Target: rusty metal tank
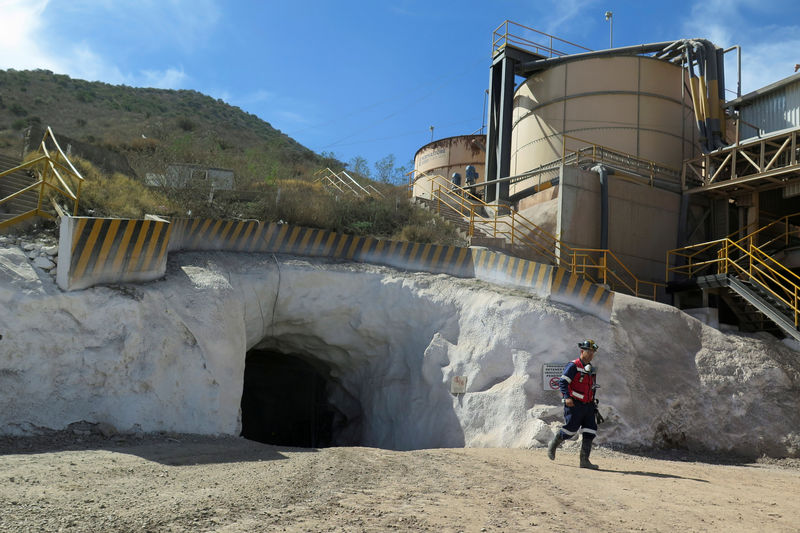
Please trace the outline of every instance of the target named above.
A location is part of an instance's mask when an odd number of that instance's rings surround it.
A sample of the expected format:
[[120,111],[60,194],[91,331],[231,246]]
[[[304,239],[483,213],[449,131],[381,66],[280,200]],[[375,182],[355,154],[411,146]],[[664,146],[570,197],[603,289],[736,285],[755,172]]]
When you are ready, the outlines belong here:
[[[696,131],[690,95],[684,88],[685,73],[680,67],[669,62],[642,56],[612,56],[607,57],[579,59],[562,63],[535,74],[522,83],[515,92],[512,133],[511,175],[517,175],[540,167],[561,158],[564,141],[568,149],[593,143],[679,170],[683,160],[696,154]],[[511,189],[521,190],[530,185],[521,183]]]
[[462,186],[466,179],[466,167],[471,164],[477,172],[478,176],[476,183],[485,182],[485,155],[486,135],[464,135],[440,139],[425,145],[416,152],[414,159],[415,178],[413,186],[414,197],[431,198],[431,181],[424,176],[440,175],[436,182],[449,187],[451,175],[455,172],[460,173]]

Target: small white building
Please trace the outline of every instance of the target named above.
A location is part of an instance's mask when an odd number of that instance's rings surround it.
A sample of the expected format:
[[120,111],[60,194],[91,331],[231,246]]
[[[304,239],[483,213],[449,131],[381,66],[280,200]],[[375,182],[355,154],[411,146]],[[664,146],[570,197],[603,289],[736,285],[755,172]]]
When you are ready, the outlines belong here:
[[224,169],[191,164],[172,164],[167,167],[165,174],[146,173],[145,181],[148,186],[177,188],[177,189],[209,187],[213,190],[232,190],[234,186],[234,170]]

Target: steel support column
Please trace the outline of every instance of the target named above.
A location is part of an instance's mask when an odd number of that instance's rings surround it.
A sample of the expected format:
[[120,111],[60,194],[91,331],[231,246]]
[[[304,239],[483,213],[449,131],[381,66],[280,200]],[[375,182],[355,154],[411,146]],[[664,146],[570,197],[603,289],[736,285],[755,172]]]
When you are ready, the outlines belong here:
[[[514,71],[515,61],[504,54],[500,54],[491,66],[490,74],[489,99],[490,104],[487,137],[486,164],[486,177],[488,181],[510,176],[511,136],[513,103],[515,75]],[[486,188],[486,202],[507,202],[509,197],[509,184],[507,181]]]

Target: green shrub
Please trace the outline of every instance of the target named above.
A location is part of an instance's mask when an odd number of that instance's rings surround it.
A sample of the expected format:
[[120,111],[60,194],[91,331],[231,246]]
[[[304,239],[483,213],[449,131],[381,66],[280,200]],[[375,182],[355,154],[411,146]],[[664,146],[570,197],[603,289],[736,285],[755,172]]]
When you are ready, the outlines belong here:
[[19,116],[25,116],[28,114],[27,110],[18,103],[15,103],[11,105],[9,109],[14,115]]
[[179,118],[177,123],[179,128],[184,131],[188,132],[192,131],[196,128],[196,124],[190,119],[186,117]]

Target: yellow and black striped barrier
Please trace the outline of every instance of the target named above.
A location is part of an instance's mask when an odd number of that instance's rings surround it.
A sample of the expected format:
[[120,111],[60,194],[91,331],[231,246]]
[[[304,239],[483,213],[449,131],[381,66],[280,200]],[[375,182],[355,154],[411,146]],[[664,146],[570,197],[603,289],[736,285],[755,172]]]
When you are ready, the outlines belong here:
[[588,281],[581,276],[574,274],[563,268],[554,268],[554,272],[550,292],[550,298],[587,311],[606,320],[610,320],[613,304],[613,292],[598,284]]
[[100,283],[108,283],[152,280],[164,275],[166,267],[167,247],[170,237],[170,223],[164,220],[107,219],[80,217],[62,217],[59,244],[59,264],[57,278],[59,286],[66,290],[82,289]]
[[66,254],[69,258],[69,270],[65,269],[66,285],[61,282],[62,271],[59,266],[59,284],[62,288],[77,289],[100,283],[156,279],[165,273],[167,251],[220,251],[287,254],[380,264],[400,269],[447,274],[464,278],[474,278],[528,289],[539,295],[577,307],[605,319],[610,319],[613,293],[562,269],[484,249],[404,242],[343,234],[324,230],[250,220],[174,219],[170,222],[163,221],[73,218],[65,217],[70,224],[62,224],[62,254],[65,228],[72,243]]
[[402,269],[450,274],[459,277],[473,277],[499,283],[529,288],[542,297],[550,296],[555,300],[577,307],[608,320],[613,302],[613,292],[562,269],[487,250],[386,240],[342,234],[304,227],[254,221],[232,221],[189,219],[173,220],[173,234],[169,250],[219,250],[278,253],[331,258],[381,264]]
[[172,236],[169,247],[169,251],[186,250],[202,251],[219,250],[243,252],[276,253],[329,258],[381,264],[401,268],[451,274],[461,277],[473,277],[472,258],[469,248],[386,240],[337,233],[329,231],[285,224],[263,223],[256,221],[230,221],[190,219],[178,219],[173,221]]

